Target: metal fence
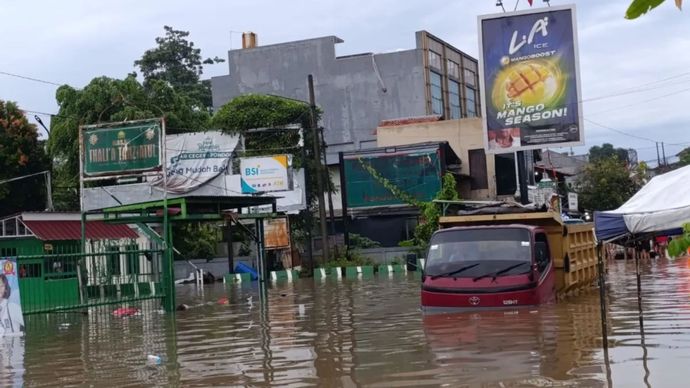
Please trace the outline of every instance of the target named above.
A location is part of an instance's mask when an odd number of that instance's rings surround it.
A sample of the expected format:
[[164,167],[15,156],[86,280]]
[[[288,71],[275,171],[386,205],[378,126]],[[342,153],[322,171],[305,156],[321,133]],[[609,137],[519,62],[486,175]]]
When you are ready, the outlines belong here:
[[76,309],[155,298],[165,297],[161,270],[164,250],[155,245],[143,246],[134,240],[107,241],[89,242],[83,253],[80,244],[59,246],[40,252],[18,252],[17,261],[21,301],[24,314]]

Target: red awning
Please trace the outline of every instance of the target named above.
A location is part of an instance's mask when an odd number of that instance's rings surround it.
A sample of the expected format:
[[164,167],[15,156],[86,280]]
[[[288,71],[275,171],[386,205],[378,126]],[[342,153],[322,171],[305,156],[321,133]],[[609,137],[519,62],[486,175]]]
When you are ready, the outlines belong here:
[[[54,221],[56,220],[43,221],[31,220],[33,221],[22,221],[38,239],[45,241],[72,240],[81,240],[81,221]],[[138,234],[128,226],[123,224],[107,224],[102,221],[88,221],[86,227],[86,238],[93,240],[101,240],[129,238],[134,239],[138,237]]]

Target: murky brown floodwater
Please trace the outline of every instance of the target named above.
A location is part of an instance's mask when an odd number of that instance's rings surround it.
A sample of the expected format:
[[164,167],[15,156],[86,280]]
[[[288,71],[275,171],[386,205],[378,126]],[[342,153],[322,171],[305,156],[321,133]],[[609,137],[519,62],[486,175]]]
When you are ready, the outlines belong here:
[[[124,386],[158,385],[181,386],[357,386],[390,387],[396,386],[541,387],[547,386],[690,387],[690,261],[684,259],[673,262],[661,261],[642,264],[646,335],[643,347],[639,331],[634,264],[618,262],[610,263],[610,370],[608,378],[601,345],[598,295],[595,291],[561,304],[503,312],[447,314],[424,316],[419,312],[419,280],[413,275],[340,282],[304,280],[268,289],[268,305],[261,307],[256,287],[209,285],[201,296],[193,285],[179,287],[178,302],[204,306],[177,313],[176,321],[150,307],[141,317],[115,318],[105,314],[54,314],[27,317],[28,331],[26,338],[0,339],[0,386],[65,386],[69,385]],[[146,365],[148,354],[164,357],[161,366]],[[218,305],[217,300],[228,296],[230,305]]]

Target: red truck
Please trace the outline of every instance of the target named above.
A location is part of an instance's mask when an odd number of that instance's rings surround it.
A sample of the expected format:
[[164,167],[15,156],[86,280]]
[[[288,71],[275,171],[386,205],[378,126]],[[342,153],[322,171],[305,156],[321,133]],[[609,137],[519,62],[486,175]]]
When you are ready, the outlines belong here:
[[592,283],[596,278],[596,258],[594,237],[592,224],[565,224],[557,213],[546,212],[441,217],[441,228],[431,238],[422,278],[421,303],[425,310],[452,308],[471,309],[506,308],[518,306],[537,305],[555,300],[557,296]]

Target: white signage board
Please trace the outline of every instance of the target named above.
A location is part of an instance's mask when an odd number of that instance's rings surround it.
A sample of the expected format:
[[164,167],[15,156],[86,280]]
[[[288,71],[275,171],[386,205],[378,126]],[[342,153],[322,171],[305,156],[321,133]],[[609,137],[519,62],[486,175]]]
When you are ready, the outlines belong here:
[[289,168],[290,156],[286,154],[263,157],[240,158],[241,189],[242,193],[247,194],[262,192],[283,191],[290,190],[290,184],[288,170]]

